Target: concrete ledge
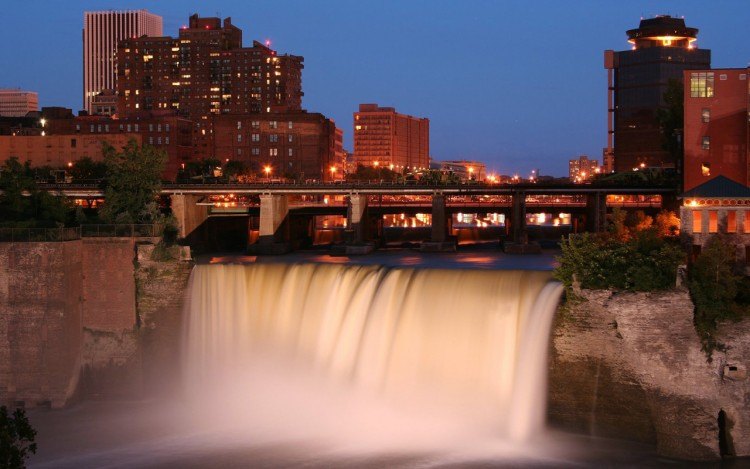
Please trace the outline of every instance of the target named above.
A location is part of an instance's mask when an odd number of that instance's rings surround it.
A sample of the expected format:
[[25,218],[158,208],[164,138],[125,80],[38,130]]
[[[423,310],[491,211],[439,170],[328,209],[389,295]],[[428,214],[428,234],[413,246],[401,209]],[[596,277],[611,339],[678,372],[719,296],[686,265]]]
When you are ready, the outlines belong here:
[[363,255],[369,254],[375,250],[375,245],[371,243],[366,243],[362,244],[338,244],[331,246],[330,256],[340,256]]
[[420,248],[420,252],[455,252],[458,244],[454,241],[444,241],[440,242],[436,241],[426,241],[421,243]]
[[257,243],[249,246],[248,251],[249,254],[262,255],[280,255],[289,253],[291,251],[291,247],[289,243]]
[[503,245],[503,251],[508,254],[541,254],[541,247],[538,242],[521,243],[505,242]]

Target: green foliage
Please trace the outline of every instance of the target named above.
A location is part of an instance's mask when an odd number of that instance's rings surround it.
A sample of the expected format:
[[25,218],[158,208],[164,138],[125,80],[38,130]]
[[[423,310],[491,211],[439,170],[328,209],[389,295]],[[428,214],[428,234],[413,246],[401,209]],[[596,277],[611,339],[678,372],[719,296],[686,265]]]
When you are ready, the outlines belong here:
[[677,244],[659,237],[654,229],[635,232],[627,241],[610,236],[590,234],[571,235],[561,243],[562,255],[558,257],[559,267],[554,271],[554,276],[568,287],[572,286],[574,279],[578,281],[583,289],[614,289],[636,291],[649,291],[669,289],[675,285],[677,266],[684,258],[684,254]]
[[223,172],[224,176],[231,179],[236,178],[236,176],[247,174],[250,173],[245,163],[241,161],[237,160],[231,160],[224,165]]
[[398,172],[394,171],[387,167],[375,167],[362,165],[358,165],[355,173],[348,175],[348,179],[360,181],[361,180],[372,180],[395,181],[399,180],[402,176]]
[[146,145],[139,147],[136,141],[131,139],[120,153],[110,146],[106,146],[104,150],[105,163],[107,170],[107,181],[105,191],[106,202],[101,211],[101,218],[110,223],[133,223],[137,222],[146,223],[154,222],[158,217],[158,206],[155,200],[161,187],[161,176],[166,160],[166,154],[151,146]]
[[608,174],[603,174],[596,176],[592,182],[592,186],[636,187],[649,188],[653,187],[666,188],[678,188],[681,182],[680,178],[676,171],[667,169],[655,168],[644,168],[637,171],[631,171]]
[[4,468],[19,469],[25,467],[25,460],[32,454],[36,454],[37,446],[34,441],[37,433],[30,424],[23,409],[17,409],[10,415],[6,406],[0,407],[0,467]]
[[65,223],[70,213],[72,217],[72,209],[63,198],[53,196],[44,191],[39,191],[36,184],[33,171],[28,162],[21,164],[17,158],[9,158],[0,168],[0,220],[0,224],[9,226],[50,227]]
[[674,161],[680,161],[682,158],[682,150],[679,137],[679,133],[682,131],[684,123],[684,106],[683,99],[684,87],[681,80],[674,79],[670,79],[667,85],[667,89],[663,96],[666,107],[657,110],[656,118],[660,125],[662,134],[662,148],[668,152]]
[[716,234],[708,240],[689,271],[689,285],[695,308],[695,324],[705,350],[710,355],[712,350],[721,346],[715,336],[719,322],[725,320],[737,320],[750,313],[750,282],[741,274],[737,256],[737,248],[725,236]]
[[100,180],[104,179],[106,176],[107,168],[106,163],[93,161],[90,157],[83,157],[75,162],[75,163],[72,167],[68,169],[68,173],[72,178],[74,182],[78,182]]

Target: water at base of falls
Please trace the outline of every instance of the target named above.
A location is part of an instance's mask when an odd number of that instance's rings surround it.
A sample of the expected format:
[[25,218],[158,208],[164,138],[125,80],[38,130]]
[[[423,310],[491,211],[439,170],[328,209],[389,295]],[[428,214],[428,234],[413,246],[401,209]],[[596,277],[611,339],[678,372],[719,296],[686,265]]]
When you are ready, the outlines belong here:
[[461,447],[485,439],[517,445],[541,431],[545,417],[547,352],[551,322],[562,289],[547,272],[416,269],[304,264],[255,264],[251,265],[196,265],[191,280],[184,343],[185,392],[199,422],[209,421],[218,428],[230,428],[253,441],[309,441],[357,450],[426,451],[449,446]]

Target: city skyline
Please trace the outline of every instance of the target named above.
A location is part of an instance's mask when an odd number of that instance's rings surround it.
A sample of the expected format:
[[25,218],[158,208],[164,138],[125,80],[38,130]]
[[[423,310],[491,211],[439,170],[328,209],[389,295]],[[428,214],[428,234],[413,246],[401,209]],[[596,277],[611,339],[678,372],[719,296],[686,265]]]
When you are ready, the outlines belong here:
[[[38,92],[41,106],[59,105],[79,110],[82,75],[81,33],[84,11],[145,9],[164,18],[164,34],[173,34],[195,11],[203,16],[232,17],[232,21],[245,31],[245,42],[270,39],[274,48],[305,57],[303,108],[326,115],[345,131],[345,148],[352,150],[351,117],[359,104],[369,102],[397,108],[400,112],[427,117],[431,122],[431,155],[435,160],[470,159],[487,162],[488,171],[523,174],[538,166],[543,174],[566,175],[569,158],[582,154],[599,159],[606,142],[606,76],[602,57],[604,49],[627,50],[626,30],[636,27],[640,18],[664,13],[682,17],[699,30],[698,47],[712,49],[712,67],[745,67],[750,57],[750,45],[735,41],[735,31],[750,18],[750,11],[738,2],[720,2],[716,11],[706,11],[700,2],[665,2],[657,6],[643,2],[631,2],[626,6],[601,5],[592,1],[560,6],[547,2],[537,3],[536,21],[527,21],[532,13],[520,2],[503,3],[475,2],[469,8],[454,2],[410,2],[406,4],[352,5],[341,2],[261,4],[251,5],[228,1],[209,9],[196,2],[167,2],[151,5],[128,0],[112,5],[89,1],[7,8],[9,24],[0,34],[7,44],[28,24],[35,24],[35,35],[24,35],[25,47],[3,48],[0,59],[10,66],[0,81],[0,87],[18,87]],[[297,15],[277,14],[285,9]]]

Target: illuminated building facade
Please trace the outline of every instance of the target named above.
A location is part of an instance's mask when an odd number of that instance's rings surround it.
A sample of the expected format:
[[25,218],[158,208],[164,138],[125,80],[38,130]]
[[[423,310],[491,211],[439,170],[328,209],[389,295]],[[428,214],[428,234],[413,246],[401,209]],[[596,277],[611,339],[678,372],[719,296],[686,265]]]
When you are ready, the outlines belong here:
[[83,109],[89,113],[93,113],[92,100],[103,90],[113,90],[117,88],[116,57],[118,43],[127,38],[146,36],[162,36],[162,18],[145,10],[134,10],[130,11],[101,11],[84,13],[83,44]]
[[738,69],[716,69],[694,70],[684,72],[685,87],[684,94],[684,189],[689,190],[706,182],[717,176],[723,176],[747,187],[750,183],[748,148],[748,110],[748,98],[750,90],[747,67]]
[[0,164],[12,157],[16,157],[22,162],[29,161],[32,167],[48,166],[52,168],[65,168],[82,158],[88,157],[95,161],[103,161],[103,143],[107,143],[119,150],[126,145],[129,140],[133,137],[140,145],[141,139],[140,135],[129,135],[110,133],[97,135],[75,134],[4,136],[0,136]]
[[485,164],[477,161],[459,160],[440,161],[440,171],[452,173],[459,177],[460,180],[465,181],[469,180],[480,181],[484,181],[486,178],[486,168]]
[[601,169],[597,160],[589,159],[587,155],[583,155],[578,158],[569,160],[569,178],[571,182],[580,183],[590,180],[594,175],[600,173]]
[[0,89],[0,117],[23,117],[29,112],[33,112],[38,110],[38,96],[36,92],[26,91],[19,89]]
[[354,159],[359,165],[386,167],[399,172],[416,170],[429,168],[429,118],[419,118],[397,113],[393,107],[380,107],[376,104],[360,104],[359,111],[354,113]]
[[298,180],[307,180],[311,179],[328,181],[342,179],[345,171],[342,134],[333,121],[318,113],[295,112],[211,116],[214,146],[213,153],[223,163],[231,160],[243,162],[252,173],[260,175],[265,167],[271,168],[265,176]]
[[608,71],[609,90],[608,95],[609,112],[608,117],[608,147],[604,152],[605,156],[612,153],[614,160],[614,171],[630,171],[638,167],[660,167],[680,169],[680,163],[663,148],[664,139],[657,117],[657,110],[665,108],[664,96],[670,80],[682,81],[685,70],[710,68],[710,50],[697,48],[695,44],[698,32],[696,28],[685,27],[685,20],[665,15],[641,20],[639,28],[627,31],[628,40],[632,45],[632,50],[615,52],[611,50],[605,51],[605,67]]
[[133,38],[120,42],[118,52],[118,83],[119,109],[124,115],[153,110],[176,110],[180,115],[196,120],[198,129],[204,128],[209,115],[283,112],[301,109],[301,75],[303,57],[288,55],[279,55],[267,45],[254,41],[252,47],[242,48],[242,31],[231,23],[231,18],[202,18],[194,15],[189,18],[189,25],[180,29],[178,38],[166,37],[147,37]]

